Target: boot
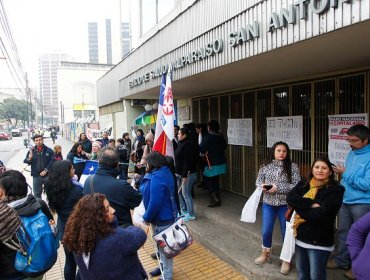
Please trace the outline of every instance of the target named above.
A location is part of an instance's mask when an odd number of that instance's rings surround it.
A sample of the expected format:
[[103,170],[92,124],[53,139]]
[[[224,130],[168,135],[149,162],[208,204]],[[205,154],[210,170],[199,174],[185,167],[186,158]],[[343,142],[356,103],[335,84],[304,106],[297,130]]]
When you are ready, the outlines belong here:
[[217,197],[215,192],[212,192],[211,196],[212,194],[212,196],[210,204],[207,206],[212,208],[220,206],[220,201]]
[[280,273],[286,275],[288,275],[290,271],[290,263],[285,261],[283,261],[281,266]]
[[259,265],[263,264],[267,262],[271,262],[271,248],[266,248],[262,247],[262,253],[259,257],[254,260],[255,264]]
[[220,194],[218,190],[216,193],[216,196],[219,202],[219,205],[217,206],[221,206],[221,203]]

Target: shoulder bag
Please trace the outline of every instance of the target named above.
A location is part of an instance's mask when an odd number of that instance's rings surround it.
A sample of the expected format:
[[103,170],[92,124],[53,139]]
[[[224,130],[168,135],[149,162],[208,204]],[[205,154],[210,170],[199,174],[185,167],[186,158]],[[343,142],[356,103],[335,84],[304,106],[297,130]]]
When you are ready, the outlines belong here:
[[169,188],[170,192],[170,196],[173,213],[175,221],[171,226],[159,233],[154,236],[153,237],[159,247],[163,249],[165,256],[170,259],[174,257],[181,253],[184,250],[193,243],[193,239],[189,232],[189,231],[182,218],[177,219],[177,208],[175,202],[174,193]]

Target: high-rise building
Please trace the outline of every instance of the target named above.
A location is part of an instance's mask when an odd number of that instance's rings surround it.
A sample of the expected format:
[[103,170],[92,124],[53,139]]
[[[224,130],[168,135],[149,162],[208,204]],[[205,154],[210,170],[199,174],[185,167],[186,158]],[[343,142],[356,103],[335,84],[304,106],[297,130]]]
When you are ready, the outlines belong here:
[[57,80],[57,69],[60,65],[60,61],[73,61],[72,57],[69,54],[51,53],[49,54],[43,54],[39,56],[39,79],[40,95],[42,102],[41,107],[42,105],[41,112],[42,112],[43,124],[48,124],[50,125],[58,123],[58,103]]
[[89,23],[88,24],[88,29],[89,49],[89,62],[92,63],[99,63],[99,54],[98,35],[98,26],[97,22],[91,22]]
[[122,22],[121,25],[121,37],[122,53],[122,57],[126,56],[130,51],[131,47],[130,28],[130,24],[127,22]]
[[106,63],[108,64],[112,64],[112,38],[111,25],[111,21],[110,19],[106,19],[106,51],[107,59]]

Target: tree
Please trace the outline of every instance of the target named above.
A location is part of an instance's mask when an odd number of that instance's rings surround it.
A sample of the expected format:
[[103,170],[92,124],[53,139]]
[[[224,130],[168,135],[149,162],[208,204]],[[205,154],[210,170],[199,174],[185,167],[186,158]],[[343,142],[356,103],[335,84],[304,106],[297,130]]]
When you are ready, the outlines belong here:
[[[25,100],[20,100],[13,97],[5,99],[0,104],[0,116],[3,120],[4,119],[10,123],[12,123],[12,120],[15,120],[15,125],[17,125],[18,121],[19,121],[23,122],[22,123],[24,127],[27,122],[28,118],[28,113],[30,109],[29,104],[30,103]],[[34,113],[32,113],[32,116],[34,116]]]

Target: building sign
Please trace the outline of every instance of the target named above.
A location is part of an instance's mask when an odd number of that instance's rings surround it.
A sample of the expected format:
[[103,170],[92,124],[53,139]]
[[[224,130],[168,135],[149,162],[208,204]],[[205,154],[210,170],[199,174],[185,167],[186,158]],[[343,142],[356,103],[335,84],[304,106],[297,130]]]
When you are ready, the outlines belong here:
[[350,127],[354,125],[359,124],[368,125],[368,114],[348,114],[344,115],[328,115],[329,122],[328,137],[328,152],[329,160],[336,165],[344,165],[345,161],[350,150],[350,146],[347,141],[347,132]]
[[246,118],[242,119],[228,119],[228,127],[227,131],[228,143],[230,145],[234,145],[253,146],[253,135],[252,118]]
[[[294,4],[289,5],[287,9],[283,8],[278,12],[272,12],[267,19],[266,24],[266,28],[267,32],[274,32],[279,29],[286,28],[288,24],[296,24],[298,18],[301,20],[306,20],[313,17],[308,15],[308,9],[313,13],[321,15],[327,12],[331,9],[336,9],[344,3],[351,3],[353,0],[297,0]],[[133,88],[151,80],[159,77],[167,72],[170,66],[174,70],[182,68],[188,65],[208,58],[209,57],[223,52],[224,48],[224,42],[222,38],[219,38],[208,43],[204,46],[198,49],[195,49],[184,55],[165,65],[161,65],[135,78],[128,82],[129,87]],[[227,40],[229,47],[236,47],[260,37],[260,22],[254,20],[253,24],[248,24],[229,33]]]
[[281,141],[287,143],[290,149],[299,150],[303,149],[303,116],[288,116],[286,117],[272,117],[266,118],[267,122],[267,147],[272,147],[276,142]]

